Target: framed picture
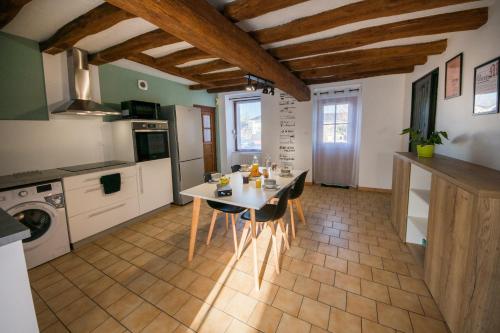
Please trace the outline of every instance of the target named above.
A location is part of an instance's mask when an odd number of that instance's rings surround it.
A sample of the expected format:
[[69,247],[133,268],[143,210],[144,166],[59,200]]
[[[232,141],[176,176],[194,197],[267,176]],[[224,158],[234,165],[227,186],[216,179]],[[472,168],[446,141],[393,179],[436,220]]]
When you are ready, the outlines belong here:
[[500,86],[498,71],[500,58],[496,58],[475,68],[474,73],[474,97],[473,114],[477,115],[486,114],[498,113],[499,109],[499,84]]
[[449,99],[461,96],[462,92],[462,71],[463,57],[463,53],[460,54],[446,62],[445,79],[445,99]]

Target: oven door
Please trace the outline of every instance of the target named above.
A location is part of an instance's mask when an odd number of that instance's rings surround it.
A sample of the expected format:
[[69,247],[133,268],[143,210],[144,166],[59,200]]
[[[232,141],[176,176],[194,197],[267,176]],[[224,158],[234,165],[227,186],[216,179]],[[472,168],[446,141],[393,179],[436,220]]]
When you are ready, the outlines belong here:
[[140,162],[145,161],[166,158],[170,158],[169,151],[168,130],[134,130],[135,152],[135,158],[136,162]]

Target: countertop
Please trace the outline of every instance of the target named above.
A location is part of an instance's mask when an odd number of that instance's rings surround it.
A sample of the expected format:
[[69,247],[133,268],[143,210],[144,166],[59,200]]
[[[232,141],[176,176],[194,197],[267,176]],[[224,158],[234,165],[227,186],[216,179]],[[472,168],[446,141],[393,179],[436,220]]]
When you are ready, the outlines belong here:
[[0,246],[3,246],[12,243],[16,241],[22,240],[31,236],[30,230],[11,216],[4,211],[5,210],[0,209]]
[[[55,169],[39,170],[28,172],[24,172],[10,175],[0,176],[0,190],[6,190],[32,184],[44,182],[61,180],[62,178],[97,172],[135,165],[135,162],[115,161],[105,161],[104,163],[109,163],[114,162],[117,164],[103,167],[97,167],[90,169],[73,172],[62,169],[67,167],[63,167]],[[91,164],[87,164],[72,166],[71,167],[89,166],[94,166],[95,162]]]
[[442,155],[436,154],[431,158],[418,158],[416,154],[405,152],[398,152],[395,155],[419,166],[430,172],[447,179],[454,184],[478,195],[492,197],[500,198],[500,171],[492,169],[479,165]]

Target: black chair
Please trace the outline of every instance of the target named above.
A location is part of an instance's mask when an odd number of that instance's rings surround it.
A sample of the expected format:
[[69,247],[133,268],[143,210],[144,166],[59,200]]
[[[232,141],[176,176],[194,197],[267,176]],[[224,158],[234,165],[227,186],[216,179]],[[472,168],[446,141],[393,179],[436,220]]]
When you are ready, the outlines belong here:
[[[275,259],[275,268],[278,274],[280,270],[279,265],[279,254],[280,252],[277,245],[276,234],[276,229],[275,222],[279,225],[284,242],[287,249],[289,248],[287,233],[283,219],[283,217],[286,211],[289,195],[291,191],[291,187],[287,187],[278,193],[278,200],[277,204],[268,204],[259,210],[255,210],[255,215],[256,227],[260,224],[267,224],[271,230]],[[249,233],[251,225],[251,217],[250,210],[241,215],[241,218],[247,221],[244,226],[242,237],[240,243],[240,248],[238,252],[238,259],[241,255],[241,253]]]
[[299,217],[302,223],[306,224],[306,222],[301,203],[299,199],[303,192],[304,188],[305,181],[308,171],[305,171],[299,176],[294,184],[289,196],[288,200],[288,204],[290,208],[290,216],[291,224],[292,236],[295,240],[295,226],[293,206],[295,203]]
[[232,165],[231,167],[231,171],[234,173],[235,172],[237,172],[241,170],[241,165],[237,164],[236,165]]

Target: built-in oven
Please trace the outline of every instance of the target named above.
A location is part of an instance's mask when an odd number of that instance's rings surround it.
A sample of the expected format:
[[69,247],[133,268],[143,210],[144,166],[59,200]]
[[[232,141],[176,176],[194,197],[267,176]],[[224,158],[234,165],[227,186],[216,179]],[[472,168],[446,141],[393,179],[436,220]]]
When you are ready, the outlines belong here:
[[170,158],[169,145],[168,123],[166,122],[154,121],[156,122],[132,122],[132,131],[134,142],[134,147],[135,161],[138,162],[166,158]]

